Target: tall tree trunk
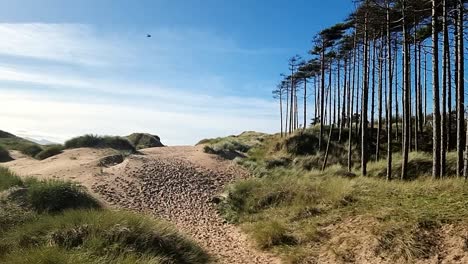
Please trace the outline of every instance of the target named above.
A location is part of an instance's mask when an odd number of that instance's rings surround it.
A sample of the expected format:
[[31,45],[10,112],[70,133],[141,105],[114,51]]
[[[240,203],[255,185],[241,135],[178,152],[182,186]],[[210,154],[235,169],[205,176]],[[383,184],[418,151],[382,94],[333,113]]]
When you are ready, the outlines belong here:
[[425,53],[424,62],[424,123],[426,126],[427,122],[427,53]]
[[437,0],[432,0],[432,48],[433,58],[432,62],[433,90],[433,152],[433,178],[438,178],[440,175],[440,162],[441,158],[440,155],[441,143],[440,136],[441,132],[440,130],[441,126],[440,122],[439,87],[439,50],[438,43],[439,45],[438,32],[438,25]]
[[356,73],[356,34],[355,32],[354,40],[353,69],[353,73],[352,84],[350,87],[350,99],[349,110],[350,114],[349,119],[349,123],[348,144],[348,172],[351,172],[352,166],[352,140],[353,126],[352,128],[353,120],[353,114],[354,94],[355,87]]
[[389,182],[392,178],[392,120],[392,86],[393,82],[392,63],[391,59],[392,57],[391,49],[392,51],[391,42],[390,17],[390,5],[388,0],[386,0],[386,4],[387,8],[386,10],[387,20],[387,49],[388,71],[388,81],[387,112],[387,120],[388,118],[387,127],[387,173],[386,178]]
[[[362,101],[361,110],[362,108],[361,125],[361,132],[362,136],[361,143],[361,172],[363,176],[367,176],[367,165],[368,145],[367,147],[368,141],[367,137],[368,125],[368,103],[369,81],[368,77],[369,73],[369,52],[368,29],[368,14],[366,10],[365,17],[364,42],[364,76]],[[366,1],[366,5],[369,3]]]
[[303,127],[304,131],[307,127],[307,77],[304,77],[304,91],[303,108],[303,121],[304,119]]
[[280,126],[281,130],[280,135],[281,133],[281,137],[283,137],[283,113],[282,102],[283,98],[282,100],[282,95],[283,91],[282,88],[280,88],[279,93],[280,109],[280,120],[281,124]]
[[421,56],[422,43],[421,40],[418,44],[418,91],[419,96],[418,100],[418,104],[419,108],[418,107],[419,121],[419,128],[420,132],[424,132],[424,123],[425,117],[423,111],[423,103],[422,84],[422,78],[421,67],[422,63]]
[[322,43],[321,60],[321,95],[320,116],[320,127],[319,146],[319,150],[323,149],[322,148],[322,144],[324,128],[324,108],[325,100],[324,102],[325,84],[325,43]]
[[340,95],[341,89],[340,84],[341,86],[341,79],[340,81],[341,75],[341,61],[342,60],[338,59],[337,64],[337,81],[336,79],[337,85],[336,93],[337,95],[337,103],[336,101],[337,107],[335,115],[337,116],[337,123],[341,128],[341,117],[340,113],[341,101]]
[[458,111],[457,120],[457,176],[463,175],[463,158],[464,146],[463,141],[465,137],[464,103],[464,8],[462,0],[458,0],[458,19],[457,23],[458,39],[457,47],[458,51],[458,66],[457,79],[458,83],[457,100],[457,113]]
[[359,97],[360,86],[361,66],[360,68],[361,55],[361,51],[359,45],[358,46],[358,56],[357,71],[357,75],[356,90],[355,88],[356,93],[355,104],[356,102],[355,112],[357,115],[355,130],[356,139],[356,143],[359,144],[360,127],[360,123],[359,108],[359,101],[360,95]]
[[346,108],[348,83],[348,59],[346,56],[344,59],[344,78],[343,97],[343,101],[341,115],[341,119],[339,133],[339,137],[338,141],[341,142],[342,138],[342,131],[346,122],[346,116],[345,118],[346,112]]
[[396,118],[396,135],[395,137],[398,142],[400,138],[399,137],[400,132],[399,131],[399,118],[400,120],[399,111],[399,105],[398,100],[399,102],[398,93],[398,85],[399,87],[398,78],[398,43],[395,43],[395,60],[394,58],[395,66],[395,77],[396,75],[395,82],[395,98]]
[[410,90],[409,65],[409,51],[408,34],[406,20],[407,22],[406,13],[406,0],[402,0],[402,11],[403,41],[403,92],[404,98],[403,102],[404,106],[404,113],[403,136],[403,157],[402,164],[401,179],[403,180],[407,179],[407,173],[408,159],[410,144],[410,94]]
[[418,66],[419,68],[417,57],[417,46],[418,48],[417,39],[417,32],[418,27],[416,19],[416,17],[414,17],[415,26],[414,39],[414,71],[414,90],[415,96],[414,111],[415,115],[414,130],[415,133],[414,138],[415,152],[419,151],[419,118],[420,120],[419,111],[419,104],[418,106],[419,99],[418,78]]
[[327,124],[331,125],[333,122],[332,123],[333,118],[332,109],[332,96],[333,92],[332,87],[332,62],[330,62],[329,77],[328,91],[329,95],[329,123]]
[[380,58],[383,58],[383,44],[381,44],[379,48],[378,75],[378,124],[377,128],[376,147],[376,160],[377,162],[380,158],[380,141],[382,126],[382,100],[383,94],[382,96],[383,75],[383,60]]
[[288,132],[288,128],[289,114],[289,107],[290,89],[289,84],[286,84],[286,89],[287,95],[286,102],[286,106],[285,123],[285,134],[289,133]]
[[441,178],[445,176],[447,140],[447,111],[446,107],[447,103],[446,101],[447,93],[447,84],[448,80],[447,67],[448,62],[449,64],[447,53],[448,55],[448,28],[447,21],[447,0],[442,0],[443,12],[443,47],[442,84],[442,104],[441,127],[441,140],[440,171],[440,176]]
[[333,127],[334,129],[334,124],[331,124],[329,134],[326,150],[325,155],[324,161],[322,165],[322,169],[320,170],[324,171],[327,165],[328,158],[329,154],[329,149],[332,135]]
[[380,60],[380,58],[376,58],[377,41],[376,41],[374,37],[373,47],[372,64],[372,80],[371,85],[372,83],[371,90],[371,129],[373,132],[374,126],[375,118],[375,76],[376,60]]

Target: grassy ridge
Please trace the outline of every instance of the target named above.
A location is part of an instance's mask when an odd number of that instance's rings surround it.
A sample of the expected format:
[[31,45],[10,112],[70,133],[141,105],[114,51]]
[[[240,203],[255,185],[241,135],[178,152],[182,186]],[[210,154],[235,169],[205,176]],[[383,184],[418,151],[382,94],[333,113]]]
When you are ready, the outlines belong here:
[[78,148],[112,148],[117,150],[134,152],[136,151],[135,146],[133,146],[128,139],[120,137],[107,136],[87,135],[83,135],[85,136],[76,137],[69,140],[65,142],[65,148],[69,149]]
[[57,181],[39,181],[31,178],[23,181],[8,170],[0,168],[0,263],[100,263],[208,263],[211,259],[201,248],[179,233],[166,223],[128,212],[112,211],[102,209],[97,201],[89,195],[79,186],[69,182]]
[[[360,243],[370,243],[358,232],[365,230],[375,243],[371,248],[371,254],[375,254],[375,259],[382,258],[392,259],[396,263],[404,262],[413,263],[417,260],[435,256],[442,239],[438,236],[445,224],[468,226],[468,186],[461,180],[455,178],[433,181],[430,177],[432,166],[432,158],[430,154],[422,153],[410,153],[408,174],[412,176],[412,181],[385,181],[386,161],[371,162],[368,167],[369,177],[359,177],[359,168],[354,168],[352,173],[348,173],[343,165],[347,143],[336,144],[330,154],[330,165],[324,172],[320,171],[324,155],[316,150],[304,148],[305,145],[313,148],[315,132],[311,130],[282,139],[277,135],[267,136],[262,143],[251,148],[247,153],[247,157],[237,161],[252,171],[256,177],[234,183],[226,191],[226,199],[221,203],[220,210],[227,220],[239,224],[256,243],[259,248],[279,253],[287,262],[298,263],[317,260],[320,254],[330,254],[336,257],[338,262],[348,262],[353,260]],[[455,155],[449,152],[447,163],[448,175],[454,175]],[[401,155],[394,155],[393,166],[394,175],[397,179],[400,172]],[[343,225],[347,231],[333,233]]]

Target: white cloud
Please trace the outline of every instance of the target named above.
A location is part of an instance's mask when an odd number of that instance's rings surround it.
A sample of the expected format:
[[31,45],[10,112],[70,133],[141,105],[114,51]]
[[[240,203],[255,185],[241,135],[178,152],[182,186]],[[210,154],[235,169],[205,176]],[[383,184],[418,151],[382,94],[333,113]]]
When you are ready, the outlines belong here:
[[[40,137],[54,141],[63,141],[71,137],[88,133],[108,135],[125,135],[135,132],[148,132],[160,135],[164,142],[171,145],[188,144],[193,144],[203,138],[239,133],[245,130],[254,130],[268,132],[273,132],[271,127],[275,127],[276,121],[275,117],[259,117],[256,112],[244,115],[232,115],[223,113],[220,109],[214,108],[207,112],[185,111],[166,111],[157,107],[151,108],[142,106],[76,102],[72,100],[56,100],[37,94],[14,92],[2,92],[0,99],[0,119],[1,129],[25,135],[40,135]],[[221,101],[226,100],[220,97]]]
[[90,65],[106,65],[118,58],[124,59],[125,53],[121,52],[117,45],[109,46],[102,42],[97,36],[97,32],[87,25],[75,24],[10,24],[2,23],[0,26],[0,54],[12,56],[27,57],[63,62]]
[[[241,49],[232,39],[218,36],[207,31],[193,30],[155,29],[149,41],[144,35],[134,38],[140,33],[103,34],[91,26],[70,24],[0,24],[0,55],[23,58],[21,62],[5,61],[0,66],[0,129],[27,135],[41,136],[52,141],[62,141],[71,137],[87,133],[123,135],[138,131],[156,133],[168,144],[192,144],[203,138],[238,133],[244,130],[274,131],[276,127],[276,104],[272,101],[242,95],[222,94],[213,91],[218,87],[225,88],[225,79],[211,72],[206,75],[200,74],[193,61],[204,57],[199,53],[210,53],[212,57],[218,58],[220,53],[234,53],[251,54],[269,51]],[[171,78],[180,78],[175,86],[164,82],[163,78]],[[145,70],[152,78],[133,77]],[[183,77],[177,74],[182,69],[193,73]],[[35,64],[28,64],[30,59]]]

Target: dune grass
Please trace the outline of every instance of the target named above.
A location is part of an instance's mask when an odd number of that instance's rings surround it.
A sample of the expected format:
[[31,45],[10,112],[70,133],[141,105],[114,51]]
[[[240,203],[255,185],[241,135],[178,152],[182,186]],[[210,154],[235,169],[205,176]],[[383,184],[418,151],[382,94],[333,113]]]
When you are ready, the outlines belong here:
[[0,167],[0,191],[3,191],[15,186],[19,186],[23,185],[23,180],[22,182],[21,178],[14,174],[9,170],[3,167]]
[[0,162],[4,162],[11,161],[12,159],[10,155],[9,151],[0,145]]
[[87,135],[83,135],[85,136],[76,137],[69,140],[65,142],[65,149],[82,148],[111,148],[122,151],[136,152],[135,146],[132,145],[128,139],[120,137],[107,136]]
[[128,212],[104,210],[99,203],[79,186],[73,183],[54,180],[39,181],[33,178],[29,178],[23,181],[8,170],[0,168],[0,263],[36,263],[40,264],[59,263],[160,263],[184,263],[188,264],[207,263],[211,260],[205,251],[165,222]]
[[[347,143],[336,143],[329,156],[329,166],[324,172],[320,171],[323,160],[323,153],[313,149],[308,149],[303,146],[314,147],[316,129],[310,129],[283,139],[278,135],[267,136],[262,143],[251,148],[244,159],[237,159],[238,163],[251,170],[256,177],[235,182],[226,189],[226,199],[220,203],[220,211],[228,221],[238,224],[246,232],[259,248],[275,252],[282,256],[287,263],[300,263],[309,261],[325,250],[341,256],[343,261],[347,261],[349,251],[341,252],[344,244],[350,241],[359,241],[359,235],[347,234],[333,234],[334,226],[343,224],[351,230],[367,230],[378,243],[371,253],[379,257],[391,258],[397,263],[404,262],[413,263],[417,260],[434,256],[437,252],[438,230],[448,224],[468,225],[468,186],[464,180],[451,177],[440,180],[431,180],[432,157],[429,153],[419,152],[410,153],[408,174],[410,181],[400,181],[401,167],[401,155],[394,153],[393,160],[394,181],[389,182],[385,181],[386,169],[386,160],[368,163],[368,177],[361,177],[359,167],[353,167],[352,173],[346,172],[346,154]],[[453,177],[456,160],[456,153],[447,153],[447,175]],[[353,152],[353,161],[359,160],[357,154]],[[331,240],[332,236],[343,236],[336,240]],[[349,250],[356,248],[355,243]]]
[[[463,180],[451,178],[435,182],[429,178],[423,178],[408,182],[397,181],[387,182],[379,178],[359,177],[354,178],[340,177],[346,173],[340,166],[334,166],[323,172],[276,169],[266,176],[240,181],[229,187],[227,198],[221,205],[221,211],[227,220],[240,224],[261,249],[269,249],[289,257],[295,261],[314,253],[320,243],[326,237],[324,227],[346,219],[361,216],[369,217],[375,220],[376,224],[373,228],[376,237],[383,240],[387,238],[392,230],[397,230],[410,239],[413,231],[420,226],[438,226],[449,223],[468,222],[468,187]],[[407,252],[410,257],[415,257],[418,249],[411,243],[399,243],[385,247],[386,253],[401,257],[401,252]],[[368,226],[357,226],[353,228],[368,228]],[[398,243],[397,240],[386,243]]]
[[35,256],[39,262],[34,261],[34,263],[182,263],[208,263],[209,257],[202,249],[176,231],[166,223],[126,212],[116,212],[104,210],[72,210],[56,215],[42,215],[32,222],[27,223],[4,233],[0,241],[3,254],[0,253],[0,260],[9,263],[27,263]]
[[52,146],[47,146],[40,152],[35,155],[35,158],[39,160],[43,160],[48,158],[62,153],[64,147],[61,145],[50,145]]

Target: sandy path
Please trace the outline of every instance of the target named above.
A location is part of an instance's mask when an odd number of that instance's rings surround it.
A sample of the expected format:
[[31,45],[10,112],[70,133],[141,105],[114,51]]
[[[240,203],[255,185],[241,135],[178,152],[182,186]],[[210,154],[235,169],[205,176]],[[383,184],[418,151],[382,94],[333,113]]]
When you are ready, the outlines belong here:
[[62,154],[43,161],[37,161],[15,153],[17,160],[2,164],[21,175],[32,175],[41,178],[61,178],[73,180],[81,183],[109,205],[118,208],[123,208],[147,213],[168,220],[189,235],[208,250],[215,258],[217,263],[280,263],[279,259],[265,253],[255,250],[253,246],[236,226],[227,223],[218,215],[213,198],[222,192],[226,185],[236,179],[248,177],[248,173],[231,162],[223,160],[215,156],[203,153],[202,147],[183,146],[146,149],[142,151],[145,155],[133,155],[129,157],[121,164],[108,168],[98,167],[98,160],[102,157],[113,154],[113,150],[102,150],[86,149],[68,150]]

